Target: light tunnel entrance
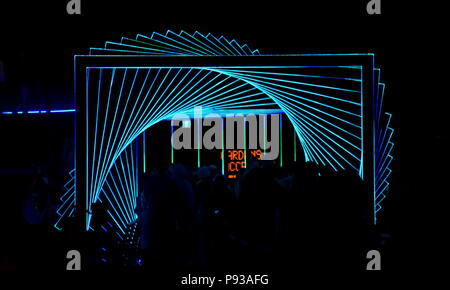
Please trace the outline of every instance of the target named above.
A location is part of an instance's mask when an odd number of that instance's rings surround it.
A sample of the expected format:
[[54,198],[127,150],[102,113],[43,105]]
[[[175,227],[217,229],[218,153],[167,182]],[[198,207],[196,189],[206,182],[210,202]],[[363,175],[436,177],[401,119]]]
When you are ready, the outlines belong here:
[[[299,143],[303,146],[305,159],[338,170],[351,168],[362,175],[362,133],[361,90],[332,86],[344,80],[325,79],[319,81],[323,84],[288,81],[289,87],[282,83],[286,73],[278,76],[280,70],[291,71],[293,78],[304,78],[306,71],[316,68],[301,66],[293,68],[274,67],[275,73],[269,72],[267,68],[244,68],[248,77],[238,76],[234,69],[210,68],[88,68],[87,73],[88,79],[86,83],[86,128],[87,138],[86,147],[87,157],[86,161],[87,225],[92,214],[91,205],[99,201],[111,169],[121,154],[142,132],[160,122],[180,114],[191,115],[195,107],[201,106],[205,114],[224,111],[236,112],[242,110],[257,112],[274,110],[277,106],[295,130]],[[327,68],[330,74],[335,70],[357,75],[351,68],[334,68]],[[272,76],[270,82],[264,81],[264,85],[258,82],[261,73]],[[133,212],[136,202],[132,199],[128,204],[129,216],[133,218]],[[360,83],[352,84],[353,80],[344,79],[348,86],[361,87]],[[197,151],[197,166],[200,166],[201,152]],[[310,88],[319,88],[320,94]],[[135,194],[128,194],[128,198],[134,198]],[[320,90],[329,91],[327,95]],[[324,99],[320,103],[317,99]]]
[[[76,177],[72,174],[74,189],[67,192],[61,212],[76,215],[84,230],[91,230],[92,204],[104,202],[117,205],[107,213],[114,223],[125,227],[136,219],[135,211],[140,175],[152,167],[152,149],[158,157],[170,153],[165,160],[172,162],[186,158],[195,167],[201,166],[203,161],[214,160],[224,175],[234,176],[225,170],[226,159],[219,162],[217,156],[228,158],[224,151],[217,154],[200,150],[188,153],[181,153],[170,149],[170,144],[154,146],[169,140],[162,135],[171,134],[170,125],[158,134],[158,127],[167,127],[168,121],[178,113],[192,115],[195,106],[201,106],[205,114],[219,112],[272,112],[282,115],[282,156],[276,161],[280,167],[288,160],[300,159],[336,170],[353,170],[364,180],[372,193],[374,223],[388,187],[392,131],[389,127],[390,115],[383,113],[382,102],[385,87],[380,81],[379,70],[375,69],[373,54],[304,55],[264,56],[255,51],[244,51],[249,47],[240,47],[241,53],[202,53],[198,40],[192,54],[184,47],[167,43],[166,52],[156,52],[152,45],[154,38],[138,35],[136,41],[125,39],[121,46],[128,50],[118,50],[117,44],[107,43],[104,49],[91,49],[91,55],[75,57],[76,127]],[[229,156],[235,159],[251,159],[252,152],[238,152]],[[295,143],[291,149],[285,149],[285,145]],[[212,50],[212,39],[206,51]],[[137,43],[148,43],[138,49]],[[162,40],[158,40],[160,49]]]
[[[289,166],[294,162],[304,162],[305,160],[302,147],[294,128],[285,115],[279,110],[266,110],[264,114],[248,115],[243,114],[239,111],[240,117],[228,111],[229,116],[234,116],[231,122],[234,127],[232,131],[234,144],[233,148],[227,148],[227,125],[226,116],[221,116],[221,124],[204,125],[203,120],[191,118],[181,121],[176,127],[171,120],[161,121],[143,132],[138,138],[142,154],[141,169],[144,174],[160,168],[165,168],[174,164],[181,164],[194,169],[203,166],[212,166],[219,173],[230,179],[236,178],[240,171],[255,162],[261,160],[265,152],[271,150],[271,146],[262,140],[267,139],[271,142],[277,142],[278,157],[267,162],[279,167]],[[207,132],[213,126],[220,126],[221,135],[212,138],[220,138],[221,148],[194,148],[194,138],[209,138]],[[188,149],[174,149],[172,142],[174,131],[182,127],[189,130],[192,146]],[[270,120],[275,114],[279,121],[279,128],[277,136],[272,136]],[[255,132],[250,133],[248,116],[253,117],[257,127]],[[249,140],[252,134],[260,141],[254,147]],[[197,128],[196,123],[202,126],[203,135],[196,134]],[[238,148],[237,144],[240,137],[243,141],[243,146]],[[268,133],[260,136],[258,128]]]

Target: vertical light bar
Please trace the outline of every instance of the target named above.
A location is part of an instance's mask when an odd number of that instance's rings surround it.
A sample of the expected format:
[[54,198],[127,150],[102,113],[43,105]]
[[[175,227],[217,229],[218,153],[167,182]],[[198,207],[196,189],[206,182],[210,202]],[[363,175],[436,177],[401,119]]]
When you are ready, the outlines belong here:
[[222,159],[221,157],[222,161],[222,175],[224,175],[225,171],[225,164],[224,166],[225,162],[224,149],[224,121],[222,117],[222,141],[221,139],[222,145]]
[[281,113],[280,115],[280,119],[279,117],[280,123],[279,137],[280,143],[280,147],[279,145],[280,151],[280,167],[283,167],[283,151],[282,134],[282,117],[283,117]]
[[171,129],[171,164],[175,163],[174,162],[174,156],[173,141],[173,125],[171,121],[170,125]]
[[265,155],[266,153],[266,129],[267,115],[264,115],[263,122],[263,130],[264,128],[263,132],[264,136],[263,140],[264,138],[264,142],[263,151]]
[[361,107],[361,112],[360,110],[361,117],[361,121],[360,125],[361,129],[361,147],[360,170],[359,175],[363,180],[364,172],[363,162],[364,160],[364,145],[363,147],[364,141],[364,122],[363,118],[364,114],[363,105],[363,71],[364,70],[360,69],[360,76],[361,80],[360,85],[360,89],[361,95],[360,93]]
[[[201,122],[200,124],[200,117],[198,120],[198,143],[196,144],[200,145],[201,144],[200,141],[201,136],[200,131]],[[200,167],[200,147],[202,146],[198,146],[197,153],[197,165],[199,169]]]
[[[85,222],[86,222],[84,230],[88,231],[89,227],[90,219],[89,212],[90,214],[89,207],[91,201],[90,198],[90,194],[88,186],[89,182],[89,165],[88,167],[89,161],[89,144],[87,140],[88,139],[86,136],[86,182],[85,201],[86,199],[85,208]],[[87,137],[89,134],[89,108],[88,104],[89,90],[89,84],[90,70],[88,67],[86,70],[86,90],[85,94],[86,110],[85,114],[86,118],[86,131]],[[100,69],[99,85],[99,89],[101,83],[102,69]],[[76,155],[76,150],[74,150],[74,151]],[[99,104],[96,105],[99,106]],[[95,147],[94,150],[95,152]]]
[[143,135],[143,173],[146,173],[146,130],[144,130]]
[[296,142],[297,137],[296,133],[295,128],[293,128],[293,132],[294,132],[293,136],[294,140],[293,139],[294,143],[294,151],[293,149],[294,153],[293,151],[294,155],[294,162],[298,161],[297,160],[297,144],[296,146],[297,140]]
[[243,125],[244,130],[243,134],[244,146],[244,160],[245,166],[244,168],[248,167],[247,166],[247,153],[246,146],[247,148],[246,135],[246,117],[243,117],[244,120],[243,121],[244,127]]

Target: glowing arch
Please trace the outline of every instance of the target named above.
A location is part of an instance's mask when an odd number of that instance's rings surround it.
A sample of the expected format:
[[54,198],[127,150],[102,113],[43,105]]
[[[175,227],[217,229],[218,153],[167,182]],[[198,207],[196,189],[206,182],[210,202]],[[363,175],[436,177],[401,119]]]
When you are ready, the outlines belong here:
[[[389,128],[390,116],[382,113],[384,85],[380,83],[379,70],[374,68],[373,54],[268,56],[261,56],[259,52],[240,45],[235,41],[198,33],[190,34],[182,31],[178,34],[168,31],[165,35],[154,33],[150,36],[137,35],[135,39],[122,38],[120,43],[107,41],[104,48],[91,48],[89,56],[76,56],[75,63],[77,106],[77,167],[76,192],[74,186],[70,196],[79,196],[77,207],[85,218],[85,229],[89,229],[92,203],[99,201],[102,195],[109,196],[108,202],[119,207],[111,217],[118,223],[126,217],[133,221],[136,192],[128,191],[134,187],[120,190],[112,188],[107,181],[115,176],[123,180],[123,184],[137,184],[137,177],[126,173],[127,162],[122,161],[133,140],[146,129],[156,123],[180,112],[190,112],[194,106],[202,105],[204,111],[253,109],[254,110],[278,107],[284,111],[293,125],[304,149],[305,159],[329,166],[336,170],[350,168],[357,171],[373,188],[374,212],[374,223],[389,184],[390,168],[393,130]],[[122,170],[116,169],[119,160]],[[73,207],[75,203],[65,202]]]

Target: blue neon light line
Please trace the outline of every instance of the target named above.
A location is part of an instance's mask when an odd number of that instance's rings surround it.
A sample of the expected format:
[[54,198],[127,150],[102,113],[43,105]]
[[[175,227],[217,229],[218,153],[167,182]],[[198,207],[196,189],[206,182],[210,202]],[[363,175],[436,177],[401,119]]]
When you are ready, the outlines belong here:
[[[125,107],[124,108],[124,112],[127,109],[130,98],[131,100],[131,95],[135,86],[135,83],[139,70],[140,69],[136,70],[133,80],[132,85],[129,91],[128,96],[126,99]],[[121,127],[125,113],[124,113],[122,113],[121,117],[116,134],[114,138],[114,143],[112,144],[116,144],[117,139],[119,132],[119,130]],[[149,70],[146,76],[145,81],[147,80],[149,74]],[[142,90],[141,91],[142,93]]]
[[[351,115],[356,116],[360,116],[356,114],[339,108],[335,107],[316,101],[297,95],[294,95],[269,86],[273,86],[280,87],[292,90],[303,91],[297,89],[280,85],[272,83],[261,82],[250,77],[240,77],[240,79],[246,80],[254,84],[256,83],[263,86],[268,89],[282,93],[295,96],[296,98],[322,106],[335,110]],[[324,97],[330,97],[322,94],[314,93],[313,93],[313,95],[316,95]]]
[[[338,170],[334,165],[324,154],[325,153],[331,157],[343,170],[344,168],[340,162],[335,159],[318,141],[320,140],[326,145],[332,149],[335,153],[337,153],[334,149],[314,133],[310,126],[301,126],[302,122],[300,121],[295,120],[295,122],[300,129],[300,127],[305,129],[304,131],[303,129],[304,137],[308,140],[309,140],[312,145],[317,151],[319,153],[325,158],[327,162],[323,162],[324,165],[331,165],[336,172]],[[337,154],[341,156],[340,157],[346,161],[345,157],[344,159],[340,154]],[[309,134],[311,133],[317,138],[315,138]],[[286,109],[291,113],[292,113],[290,109]],[[317,147],[319,145],[320,149]]]
[[[208,54],[212,52],[205,50],[204,49],[204,48],[197,49],[197,48],[190,46],[189,46],[178,41],[174,39],[167,36],[168,35],[164,36],[161,35],[161,36],[166,38],[166,39],[170,40],[187,48],[189,52],[190,51],[193,51],[190,49],[192,49],[200,53],[200,55]],[[179,35],[176,36],[180,37]]]
[[[137,114],[134,113],[137,105],[139,104],[138,102],[142,95],[142,91],[143,91],[149,75],[151,71],[149,68],[145,80],[141,88],[136,100],[134,103],[132,110],[130,114],[131,115],[133,119],[131,123],[131,127],[133,125],[136,119],[139,114],[144,102],[141,102],[141,106],[140,104]],[[129,133],[130,120],[127,120],[127,122],[123,131],[124,132],[122,135],[118,145],[118,148],[124,147],[123,143],[127,144],[129,137]],[[146,95],[144,99],[145,101],[147,97],[154,85],[156,80],[158,77],[161,71],[162,70],[158,69],[157,73],[150,86],[147,91]]]
[[[202,45],[206,48],[211,55],[220,55],[219,53],[210,46],[205,43],[201,43],[200,41],[201,44],[195,44],[199,47]],[[181,38],[181,35],[185,35],[186,37],[198,42],[200,42],[197,39],[191,35],[183,31],[181,31],[180,36]],[[196,42],[191,41],[189,42],[194,44]],[[185,37],[184,39],[186,39]],[[188,39],[187,41],[189,41]]]
[[[139,53],[143,52],[144,53],[152,54],[157,55],[165,55],[165,56],[169,55],[173,56],[180,55],[178,54],[180,53],[159,49],[163,47],[155,48],[157,46],[151,46],[147,43],[136,39],[126,38],[128,37],[122,37],[121,40],[121,44],[126,45],[124,46],[131,45],[130,43],[136,44],[135,46],[140,49]],[[152,53],[150,51],[156,51]],[[128,42],[129,43],[124,43],[124,42]],[[139,45],[141,46],[136,46]],[[141,51],[144,50],[146,51]]]
[[[221,68],[225,71],[229,70],[238,73],[245,74],[243,75],[250,74],[256,76],[259,74],[263,74],[277,76],[281,76],[311,78],[328,79],[339,80],[343,80],[355,82],[361,82],[361,79],[348,78],[317,75],[309,75],[293,73],[283,73],[264,70],[263,71],[253,70],[243,70],[242,67],[233,67],[229,66],[231,67]],[[270,66],[252,67],[248,66],[244,68],[265,69],[282,69],[287,67],[279,66]],[[328,68],[349,68],[362,70],[362,67],[358,66],[354,67],[350,66],[351,67],[341,66],[328,66]],[[305,66],[289,66],[289,68],[310,68]],[[323,69],[323,66],[319,67]]]
[[[118,179],[120,183],[121,189],[122,190],[118,192],[123,192],[123,195],[124,198],[126,202],[126,209],[124,206],[124,210],[126,210],[130,220],[132,220],[132,217],[133,207],[130,200],[130,192],[132,192],[132,190],[129,184],[128,183],[128,178],[124,178],[122,177],[127,177],[127,173],[123,165],[123,158],[120,157],[118,160],[119,162],[115,161],[117,162],[114,163],[118,172],[119,171],[124,175],[119,175],[120,177]],[[118,170],[117,167],[117,163],[120,163],[120,167]],[[125,150],[123,155],[126,155],[127,150]],[[119,195],[122,201],[123,201],[122,196],[122,195]]]
[[[195,50],[197,55],[204,55],[205,53],[205,51],[200,50],[182,43],[169,37],[162,35],[158,33],[154,33],[154,35],[163,39],[164,40],[168,40],[176,43],[181,46],[176,46],[186,51],[194,53]],[[153,36],[152,39],[155,39]],[[167,42],[166,43],[167,45]]]
[[1,114],[5,115],[22,114],[20,115],[33,114],[38,114],[57,113],[71,113],[76,112],[76,109],[72,108],[74,109],[57,109],[48,111],[46,110],[36,110],[18,111],[2,111]]
[[[125,231],[123,229],[119,224],[112,214],[111,214],[109,210],[107,210],[108,213],[112,219],[113,219],[117,226],[124,235],[125,235]],[[125,226],[126,228],[126,225]]]
[[[197,40],[197,36],[201,37],[205,42],[202,43],[208,42],[209,43],[218,49],[219,50],[215,50],[216,53],[214,54],[220,56],[227,55],[227,54],[222,48],[202,34],[196,31],[193,35]],[[197,41],[201,42],[200,40]],[[210,47],[209,45],[208,47]]]
[[[93,153],[92,160],[92,164],[95,164],[96,160],[96,152],[97,148],[96,143],[97,145],[98,127],[98,116],[100,104],[100,100],[101,82],[103,74],[103,69],[100,69],[99,74],[99,78],[97,92],[97,105],[96,109],[95,126]],[[92,167],[91,174],[90,191],[87,190],[86,194],[88,195],[88,200],[87,209],[89,213],[90,211],[90,205],[92,200],[91,195],[95,187],[94,172],[93,168]],[[89,144],[90,143],[86,142],[86,150],[88,153]],[[86,126],[86,132],[90,132],[88,130],[88,125],[87,124]],[[88,115],[86,115],[87,117],[87,123],[88,124],[89,120]],[[88,97],[88,91],[85,96]],[[85,107],[88,109],[89,105]],[[86,103],[88,103],[88,100],[86,100]],[[85,171],[89,172],[89,169]],[[89,180],[87,175],[87,180]],[[88,84],[87,82],[87,86],[88,88]],[[88,184],[87,182],[86,187]],[[89,159],[89,154],[88,157]]]
[[[334,166],[332,162],[331,163],[325,155],[324,156],[320,149],[317,148],[314,143],[315,143],[324,150],[322,146],[318,143],[316,143],[315,138],[312,138],[306,131],[302,132],[307,135],[303,137],[306,137],[318,151],[327,161],[325,164],[322,160],[322,162],[324,165],[329,164],[335,169],[333,170],[337,170]],[[301,122],[298,122],[297,119],[293,119],[292,117],[291,122],[295,122],[300,130],[302,130]],[[290,108],[286,107],[283,104],[284,109],[288,116],[291,114],[289,113],[293,113]],[[325,152],[329,154],[331,158],[337,162],[340,167],[342,167],[342,165],[332,156],[325,150]],[[307,129],[313,133],[308,127],[305,127],[305,129]],[[271,93],[267,92],[267,94],[271,95]],[[319,155],[315,154],[320,158],[318,159],[321,159]],[[279,102],[280,107],[282,106],[281,102],[280,104]],[[314,142],[311,142],[311,140],[314,140]],[[320,136],[319,139],[321,139]],[[294,113],[293,116],[295,115]]]
[[[126,183],[128,184],[129,190],[128,189],[129,201],[130,201],[132,206],[131,211],[130,213],[134,214],[135,206],[135,200],[133,197],[135,194],[136,189],[135,182],[135,180],[134,167],[135,169],[133,153],[132,155],[133,150],[128,150],[130,151],[125,150],[125,154],[126,164],[130,164],[130,159],[131,161],[131,166],[130,166],[126,166],[128,177],[129,178],[125,179]],[[123,163],[121,160],[121,164],[124,171],[125,171],[124,168]],[[128,156],[130,153],[131,157],[129,159]],[[130,167],[131,167],[131,171],[130,172]],[[132,149],[132,146],[130,146],[131,148]]]
[[[118,109],[122,95],[124,82],[126,78],[127,72],[129,70],[125,69],[123,79],[121,84],[121,88],[119,94],[118,99],[115,110],[112,124],[108,139],[107,146],[105,150],[105,156],[109,156],[110,154],[110,150],[109,150],[111,142],[111,137],[113,133],[114,129],[114,125],[116,121]],[[102,167],[102,175],[100,176],[100,180],[104,180],[104,178],[106,178],[107,173],[104,172],[104,167]],[[106,123],[106,118],[105,120],[105,125]],[[112,80],[114,77],[113,75]],[[103,135],[104,137],[104,132]]]
[[141,134],[143,134],[143,173],[146,173],[146,131],[145,131]]
[[140,37],[146,38],[152,41],[156,41],[155,42],[164,44],[165,46],[169,46],[175,48],[174,50],[175,52],[179,52],[182,56],[185,53],[196,55],[201,55],[201,53],[196,53],[192,52],[192,54],[189,50],[173,45],[169,44],[159,40],[153,38],[153,34],[151,38],[150,38],[144,35],[140,34],[137,36]]
[[59,110],[50,110],[50,113],[61,113],[74,112],[77,110],[75,109],[61,109]]
[[[349,142],[343,138],[332,132],[327,129],[325,130],[327,130],[333,134],[334,135],[341,139],[345,142],[348,143],[358,149],[359,148]],[[274,96],[280,96],[279,94],[275,93],[272,92],[271,95]],[[270,89],[264,88],[265,91],[271,91]],[[323,126],[315,122],[318,125],[324,128]],[[303,116],[310,120],[312,121],[312,120],[305,116]],[[321,119],[320,116],[319,119]],[[304,111],[303,108],[302,110]],[[301,109],[300,107],[299,109]],[[357,158],[356,156],[355,158]]]
[[[350,125],[354,126],[358,128],[362,128],[361,127],[331,114],[324,112],[324,111],[311,106],[300,102],[298,99],[302,99],[307,101],[311,101],[314,103],[334,109],[346,113],[353,115],[357,117],[362,117],[358,115],[335,107],[334,107],[322,104],[303,97],[286,92],[273,88],[268,88],[267,86],[247,80],[247,82],[251,85],[255,87],[258,85],[257,87],[264,88],[264,90],[275,91],[280,93],[284,96],[282,97],[297,103],[306,107],[314,110],[341,121]],[[286,95],[288,95],[294,97],[294,98],[287,97]]]
[[[123,207],[118,202],[115,194],[112,194],[112,198],[113,197],[118,208],[121,213],[122,214],[119,214],[116,208],[106,192],[103,193],[105,193],[104,195],[107,199],[112,208],[122,223],[125,225],[131,221],[131,216],[129,216],[129,212],[125,210],[124,211],[125,204],[120,194],[118,194],[121,200]],[[108,181],[105,181],[105,185],[108,187],[111,192],[114,192],[110,185]],[[117,186],[115,183],[114,185],[116,189],[117,190]],[[126,218],[126,222],[122,220]],[[117,191],[118,193],[119,192],[121,191]]]
[[[165,77],[143,111],[141,110],[151,90],[149,89],[144,99],[134,100],[133,113],[121,116],[126,122],[126,134],[121,134],[119,140],[117,133],[122,127],[113,125],[110,132],[109,139],[111,139],[111,134],[116,130],[116,135],[112,144],[108,140],[108,145],[104,151],[100,148],[98,157],[93,157],[98,163],[103,162],[101,175],[105,179],[111,167],[107,163],[124,162],[124,159],[117,159],[125,149],[124,155],[127,172],[132,172],[135,168],[129,168],[128,154],[134,155],[133,151],[129,152],[125,150],[136,136],[144,130],[174,113],[179,112],[189,111],[189,106],[202,105],[204,101],[208,111],[213,111],[219,109],[235,109],[241,107],[256,107],[271,104],[264,102],[259,103],[258,97],[263,95],[252,94],[250,90],[240,91],[241,87],[224,90],[223,83],[230,87],[234,85],[226,79],[217,84],[215,79],[199,89],[194,93],[188,91],[181,95],[182,90],[177,89],[189,74],[184,74],[184,78],[180,81],[178,77],[181,71],[178,71],[176,77],[172,77],[172,81],[168,85],[165,81],[170,73],[166,73]],[[280,80],[278,75],[274,78],[267,76],[276,76],[270,72],[254,72],[243,73],[241,68],[235,71],[236,78],[242,80],[252,80],[258,83],[268,92],[272,93],[272,101],[282,108],[294,126],[295,131],[304,149],[305,160],[311,160],[320,161],[335,167],[331,159],[339,163],[333,156],[332,151],[325,149],[322,145],[329,147],[331,144],[348,146],[362,151],[362,133],[361,137],[342,127],[335,125],[326,118],[338,118],[343,122],[355,127],[362,132],[362,103],[360,104],[359,113],[354,115],[360,126],[353,122],[339,118],[338,115],[331,114],[322,110],[318,111],[317,106],[323,107],[324,103],[319,103],[309,106],[303,102],[310,103],[311,99],[298,100],[298,96],[284,90],[296,91],[297,88],[279,85],[277,82],[323,88],[327,87],[320,84],[315,84]],[[241,55],[246,53],[244,47],[251,51],[247,46],[240,46],[234,39],[230,41],[223,37],[218,38],[209,34],[205,40],[201,40],[202,35],[196,32],[192,35],[186,34],[182,36],[168,31],[165,36],[157,33],[152,34],[147,45],[153,47],[159,43],[161,55],[176,53],[187,55],[198,55],[198,51],[202,55],[218,51],[209,45],[205,46],[206,41],[229,55]],[[386,169],[389,164],[385,166],[386,161],[391,149],[382,143],[390,144],[384,141],[377,144],[376,149],[379,155],[375,156],[376,164],[382,168],[375,173],[377,185],[376,191],[380,189],[380,180],[384,180],[386,175],[390,175]],[[340,141],[347,141],[347,145],[338,143],[341,136],[335,133],[338,128],[345,130],[359,141],[351,142],[346,139]],[[127,187],[133,187],[133,191],[128,190],[127,194],[136,194],[136,180],[128,174],[119,179],[125,183],[130,182]],[[384,92],[380,91],[381,85],[379,85],[376,98],[379,102]],[[355,103],[349,99],[335,98],[334,101],[343,101],[350,104]],[[382,134],[383,130],[376,129],[377,138],[385,139]],[[173,102],[177,96],[187,96],[179,102]],[[102,178],[96,179],[96,186],[102,187]],[[336,87],[338,91],[357,91],[344,88]],[[375,101],[377,113],[381,112],[381,106]],[[341,108],[330,106],[326,110],[343,110]],[[362,79],[342,78],[346,80],[359,81],[362,85]],[[303,114],[299,114],[295,109],[303,108]],[[361,173],[362,158],[359,157],[359,165]],[[312,76],[317,79],[329,77],[327,76]],[[194,68],[199,71],[212,68]],[[326,116],[313,114],[313,110]],[[345,147],[341,146],[340,148],[351,154]],[[199,81],[191,89],[199,85],[203,82]],[[376,209],[382,208],[377,201]],[[135,107],[139,105],[139,110],[135,113]],[[177,91],[175,97],[170,98],[175,91]],[[146,81],[142,84],[142,89],[146,86]],[[136,45],[136,49],[144,49]],[[255,97],[255,101],[252,101],[251,97]],[[103,137],[107,133],[103,130]],[[352,67],[347,68],[361,68],[356,66]],[[339,156],[347,162],[343,156]],[[256,54],[257,50],[251,52]],[[278,90],[277,85],[282,88]],[[110,157],[104,159],[105,155]],[[170,69],[177,69],[175,66]],[[380,152],[383,152],[380,159]],[[169,68],[159,68],[167,70]],[[94,153],[99,149],[94,149]],[[219,70],[224,68],[215,68]],[[385,135],[387,130],[383,131]],[[136,200],[132,198],[133,203]],[[173,84],[177,84],[174,88]]]
[[[118,162],[117,161],[114,163],[114,167],[117,172],[122,174],[117,174],[119,183],[121,189],[118,188],[116,183],[114,179],[112,179],[113,182],[118,193],[122,192],[125,194],[119,194],[119,197],[122,203],[124,211],[126,211],[131,222],[132,218],[133,209],[129,194],[125,195],[126,192],[130,192],[131,190],[127,182],[126,174],[123,164],[123,154],[118,158]],[[118,164],[120,162],[121,167],[118,167]],[[125,151],[124,153],[126,153],[126,149]]]
[[[101,155],[103,150],[104,138],[105,136],[106,126],[108,118],[109,107],[111,95],[112,88],[116,71],[115,67],[112,70],[112,75],[109,88],[109,93],[107,102],[106,107],[105,118],[103,121],[102,137],[100,143],[99,155]],[[95,202],[100,192],[100,188],[98,183],[96,182],[94,189],[95,189],[94,193],[93,194],[93,201]],[[101,162],[97,162],[96,175],[96,181],[97,181],[103,172],[103,166],[102,164],[102,169],[99,168],[99,163]]]
[[[243,73],[237,72],[234,70],[225,70],[230,74],[236,75],[238,76],[247,77],[251,75],[251,78],[253,78],[257,80],[262,82],[262,80],[275,81],[283,83],[296,84],[298,85],[309,86],[328,89],[333,90],[343,91],[351,93],[360,93],[360,91],[330,86],[321,85],[309,83],[288,80],[280,78],[266,77],[262,76],[254,75],[248,73]],[[357,105],[361,105],[358,103],[352,102],[348,100],[336,98],[333,98],[331,96],[323,95],[319,94],[319,96],[325,96],[332,99]],[[316,94],[312,92],[305,90],[290,88],[290,89],[311,94]]]

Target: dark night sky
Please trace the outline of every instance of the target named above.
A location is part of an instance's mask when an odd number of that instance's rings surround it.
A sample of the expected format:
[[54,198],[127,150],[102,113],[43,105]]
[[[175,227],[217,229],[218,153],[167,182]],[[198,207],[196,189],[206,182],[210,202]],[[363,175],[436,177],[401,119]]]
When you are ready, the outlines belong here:
[[72,101],[73,55],[87,53],[89,47],[98,47],[108,40],[119,40],[121,36],[139,33],[163,32],[168,29],[209,32],[235,39],[265,53],[317,53],[340,52],[375,52],[378,66],[382,69],[382,79],[386,84],[386,96],[387,108],[394,114],[402,144],[410,152],[417,152],[435,142],[448,140],[443,118],[446,114],[446,108],[443,104],[443,95],[438,86],[443,75],[431,67],[442,62],[443,56],[439,51],[438,37],[441,19],[435,14],[439,7],[425,7],[412,4],[393,6],[391,1],[382,1],[382,15],[367,15],[365,8],[366,1],[312,1],[308,5],[298,0],[295,6],[282,1],[272,4],[253,2],[245,4],[241,1],[213,2],[189,2],[144,5],[144,1],[95,1],[82,1],[82,15],[67,15],[65,11],[66,0],[58,4],[39,1],[5,4],[2,0],[0,24],[2,34],[0,50],[0,58],[4,63],[7,76],[6,86],[10,88],[2,97],[0,108],[20,104],[21,100],[17,92],[20,84],[25,83],[37,86],[44,91],[48,89],[62,93],[57,100],[51,98],[52,105],[70,105]]

